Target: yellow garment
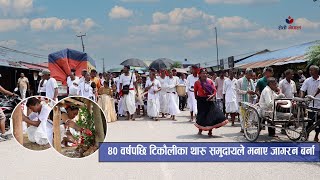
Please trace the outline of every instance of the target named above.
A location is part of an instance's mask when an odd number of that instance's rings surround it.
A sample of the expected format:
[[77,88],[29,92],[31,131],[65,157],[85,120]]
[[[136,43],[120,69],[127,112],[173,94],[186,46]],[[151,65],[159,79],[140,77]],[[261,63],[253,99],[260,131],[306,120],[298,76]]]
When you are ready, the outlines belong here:
[[101,108],[105,114],[106,118],[108,123],[113,122],[115,122],[117,119],[117,117],[115,109],[115,104],[114,99],[109,96],[105,94],[98,96],[98,104]]
[[92,78],[91,77],[91,81],[95,83],[97,87],[97,89],[100,89],[101,85],[100,79],[96,77]]

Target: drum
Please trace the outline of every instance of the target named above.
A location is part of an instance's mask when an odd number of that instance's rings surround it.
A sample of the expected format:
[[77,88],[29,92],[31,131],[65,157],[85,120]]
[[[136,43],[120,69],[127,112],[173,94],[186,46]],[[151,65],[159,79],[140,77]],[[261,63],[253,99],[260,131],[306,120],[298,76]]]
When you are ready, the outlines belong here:
[[186,96],[186,86],[182,85],[178,85],[176,89],[179,96]]

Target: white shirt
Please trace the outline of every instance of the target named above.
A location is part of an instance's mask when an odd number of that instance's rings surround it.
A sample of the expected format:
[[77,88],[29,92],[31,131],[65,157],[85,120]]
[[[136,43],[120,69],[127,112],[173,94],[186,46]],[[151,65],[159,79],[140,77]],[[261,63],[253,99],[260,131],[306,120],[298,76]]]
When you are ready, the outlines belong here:
[[223,90],[223,94],[225,94],[225,99],[226,97],[225,101],[228,102],[237,102],[237,79],[233,78],[232,80],[228,78],[224,81]]
[[52,98],[54,98],[54,92],[56,91],[54,90],[58,88],[57,82],[54,78],[50,78],[47,82],[45,87],[46,97],[50,98],[54,100],[56,100]]
[[[38,88],[38,93],[45,92],[46,92],[46,86],[47,80],[42,80],[41,78]],[[44,81],[42,87],[40,87],[42,81]]]
[[[304,82],[301,88],[301,91],[307,92],[307,96],[308,95],[314,96],[318,90],[318,88],[320,85],[320,77],[319,75],[318,79],[314,79],[313,77],[307,78]],[[320,102],[316,100],[314,103],[314,107],[319,108],[320,108]],[[313,106],[313,102],[311,102],[309,106],[311,107]],[[316,98],[320,98],[320,94],[319,93],[316,97]]]
[[167,92],[172,93],[172,92],[176,92],[176,86],[179,84],[178,79],[173,77],[173,78],[168,77],[166,80],[167,88]]
[[73,83],[76,79],[79,83],[80,80],[79,77],[75,76],[75,80],[72,81],[69,75],[67,78],[67,84],[69,88]]
[[[129,73],[129,76],[125,76],[125,74],[121,74],[119,81],[119,83],[122,83],[122,87],[125,85],[129,85],[130,81],[131,81],[131,83],[129,88],[132,89],[130,88],[134,88],[134,82],[136,82],[136,78],[135,74],[131,73]],[[132,76],[132,80],[131,80],[131,76]]]
[[279,86],[280,89],[282,94],[284,94],[286,98],[294,98],[294,94],[296,94],[297,93],[296,86],[295,82],[292,80],[291,79],[289,83],[287,80],[288,79],[284,79],[280,81]]
[[103,86],[105,80],[103,76],[101,79],[100,77],[100,84]]
[[159,89],[160,87],[161,89],[161,85],[159,80],[156,79],[152,82],[151,80],[147,80],[146,83],[145,87],[148,87],[152,85],[153,82],[154,84],[148,91],[148,100],[153,99],[155,99],[159,97],[159,92],[155,94],[154,91]]
[[195,82],[199,80],[199,79],[198,75],[197,77],[193,77],[195,76],[192,74],[188,76],[187,79],[187,89],[192,92],[194,91],[194,86]]
[[85,79],[86,78],[83,77],[79,78],[79,84],[85,81]]
[[93,88],[91,86],[92,81],[88,81],[90,82],[84,82],[80,83],[78,89],[78,93],[76,93],[80,96],[83,96],[89,98],[94,96],[93,92]]
[[43,122],[47,121],[49,115],[51,111],[51,109],[48,105],[44,104],[42,104],[41,110],[38,114],[38,112],[33,112],[28,116],[30,120],[35,121],[39,121]]
[[222,80],[219,76],[217,79],[216,77],[215,84],[216,88],[217,86],[217,90],[216,99],[223,99],[223,88],[224,82],[226,78],[224,77]]
[[268,86],[266,86],[262,92],[261,95],[259,102],[259,106],[260,106],[262,110],[267,111],[273,111],[274,105],[274,99],[275,99],[279,96]]
[[185,78],[184,80],[180,79],[179,80],[179,85],[183,85],[187,86],[187,80]]

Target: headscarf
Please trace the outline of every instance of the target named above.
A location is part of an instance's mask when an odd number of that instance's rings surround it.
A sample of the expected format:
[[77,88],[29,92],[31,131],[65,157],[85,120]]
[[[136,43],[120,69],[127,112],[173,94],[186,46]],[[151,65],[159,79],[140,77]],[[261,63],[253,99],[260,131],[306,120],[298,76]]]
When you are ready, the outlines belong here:
[[[201,81],[200,82],[203,89],[206,93],[206,94],[210,95],[214,94],[214,89],[211,84],[210,85],[208,78],[206,81],[206,83],[205,83]],[[204,68],[199,68],[201,69],[197,72],[200,72],[197,74],[203,73],[201,72],[206,72],[208,71]]]

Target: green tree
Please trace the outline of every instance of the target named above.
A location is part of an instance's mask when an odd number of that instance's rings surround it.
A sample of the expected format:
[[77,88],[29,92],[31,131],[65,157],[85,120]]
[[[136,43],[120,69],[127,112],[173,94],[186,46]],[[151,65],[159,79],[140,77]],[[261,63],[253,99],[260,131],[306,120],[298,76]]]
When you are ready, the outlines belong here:
[[182,68],[182,63],[177,61],[173,63],[175,64],[172,65],[172,68]]
[[320,63],[320,44],[316,45],[310,48],[310,49],[307,54],[308,64],[309,65],[319,65]]

